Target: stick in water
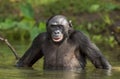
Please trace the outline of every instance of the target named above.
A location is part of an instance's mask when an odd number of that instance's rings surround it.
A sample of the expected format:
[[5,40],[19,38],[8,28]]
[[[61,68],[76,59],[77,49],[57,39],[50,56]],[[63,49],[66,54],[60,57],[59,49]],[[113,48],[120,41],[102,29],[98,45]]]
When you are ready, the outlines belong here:
[[15,50],[12,46],[8,41],[8,40],[2,37],[0,37],[0,40],[5,42],[9,48],[10,48],[14,55],[17,60],[19,59],[19,57]]

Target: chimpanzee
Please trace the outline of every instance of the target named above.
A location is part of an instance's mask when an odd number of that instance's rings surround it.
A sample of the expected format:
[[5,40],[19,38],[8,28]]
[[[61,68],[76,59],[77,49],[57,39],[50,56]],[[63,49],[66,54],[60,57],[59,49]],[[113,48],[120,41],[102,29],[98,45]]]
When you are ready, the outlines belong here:
[[89,38],[84,35],[81,31],[77,31],[72,28],[72,23],[68,21],[66,17],[62,15],[57,15],[48,19],[46,26],[47,32],[41,33],[34,39],[32,44],[31,46],[26,52],[23,56],[17,63],[16,66],[19,67],[32,67],[32,66],[36,61],[44,56],[44,69],[51,70],[74,70],[85,69],[86,63],[86,58],[90,59],[90,60],[94,65],[97,68],[106,69],[110,69],[111,67],[111,66],[107,60],[105,58],[100,51],[96,46],[96,45],[91,42]]

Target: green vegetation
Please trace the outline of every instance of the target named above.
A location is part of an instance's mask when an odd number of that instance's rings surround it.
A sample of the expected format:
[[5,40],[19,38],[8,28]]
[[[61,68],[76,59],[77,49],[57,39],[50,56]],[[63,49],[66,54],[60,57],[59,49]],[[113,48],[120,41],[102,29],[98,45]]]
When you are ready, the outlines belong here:
[[30,43],[29,41],[33,40],[34,37],[40,33],[46,31],[46,26],[45,24],[47,19],[52,16],[58,14],[62,14],[68,17],[68,19],[72,20],[73,26],[76,30],[78,30],[82,31],[88,36],[92,39],[93,43],[94,41],[100,49],[108,60],[109,60],[112,65],[113,69],[112,70],[112,75],[111,72],[106,73],[106,71],[102,70],[98,70],[96,71],[93,66],[89,61],[86,68],[87,72],[87,73],[83,72],[83,73],[76,72],[72,74],[68,73],[65,76],[65,73],[57,72],[56,71],[51,73],[41,72],[43,68],[43,58],[34,65],[35,70],[25,69],[27,68],[20,69],[12,66],[16,63],[14,56],[9,48],[4,44],[5,43],[0,41],[0,79],[39,79],[57,79],[58,77],[61,79],[67,78],[67,77],[72,79],[81,77],[81,79],[86,78],[88,78],[95,79],[93,78],[111,79],[119,78],[120,64],[119,62],[120,58],[120,48],[117,43],[114,36],[110,34],[112,33],[110,29],[115,30],[116,34],[119,38],[120,40],[120,0],[0,0],[0,37],[2,36],[8,39],[13,46],[16,50],[19,56],[21,57],[29,47]]
[[[2,35],[9,39],[10,40],[18,40],[20,41],[31,40],[38,34],[45,31],[45,21],[51,16],[57,14],[62,14],[66,16],[73,21],[74,28],[78,30],[80,30],[86,33],[91,39],[97,43],[103,43],[101,42],[107,43],[111,46],[113,47],[116,43],[113,36],[110,35],[109,26],[110,26],[115,23],[116,20],[120,20],[120,16],[119,15],[120,11],[120,6],[119,2],[111,0],[74,0],[76,1],[72,0],[1,0],[0,3],[0,26],[0,35]],[[118,14],[113,16],[114,12],[119,12]]]

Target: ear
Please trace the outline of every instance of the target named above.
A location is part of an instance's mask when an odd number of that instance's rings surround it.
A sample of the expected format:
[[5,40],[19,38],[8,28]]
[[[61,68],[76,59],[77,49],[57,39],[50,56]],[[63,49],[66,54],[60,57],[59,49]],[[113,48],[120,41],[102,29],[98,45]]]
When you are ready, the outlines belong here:
[[70,28],[69,28],[68,32],[69,36],[73,31],[73,29],[72,26],[73,28],[72,22],[73,21],[69,20],[69,24]]
[[72,22],[73,21],[69,20],[69,26],[72,27],[73,25],[72,26]]

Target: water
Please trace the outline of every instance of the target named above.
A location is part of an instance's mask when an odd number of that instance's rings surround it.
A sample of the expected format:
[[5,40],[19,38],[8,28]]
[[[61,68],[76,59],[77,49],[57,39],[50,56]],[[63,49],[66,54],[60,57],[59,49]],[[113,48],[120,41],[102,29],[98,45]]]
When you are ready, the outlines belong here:
[[[115,53],[109,51],[112,51],[110,50],[105,53],[105,57],[106,56],[108,60],[109,58],[111,65],[112,63],[113,69],[110,71],[109,71],[101,69],[95,69],[92,64],[91,65],[89,61],[88,64],[86,68],[86,70],[82,71],[47,71],[43,70],[42,65],[42,60],[37,62],[33,67],[34,68],[18,68],[14,66],[17,61],[9,48],[3,43],[0,42],[0,79],[120,79],[120,66],[119,59],[116,59],[117,54],[118,56],[119,51],[120,50],[116,51],[116,56]],[[18,42],[12,45],[16,48],[16,49],[20,56],[22,56],[25,51],[29,46],[29,44],[27,43],[22,43]]]

